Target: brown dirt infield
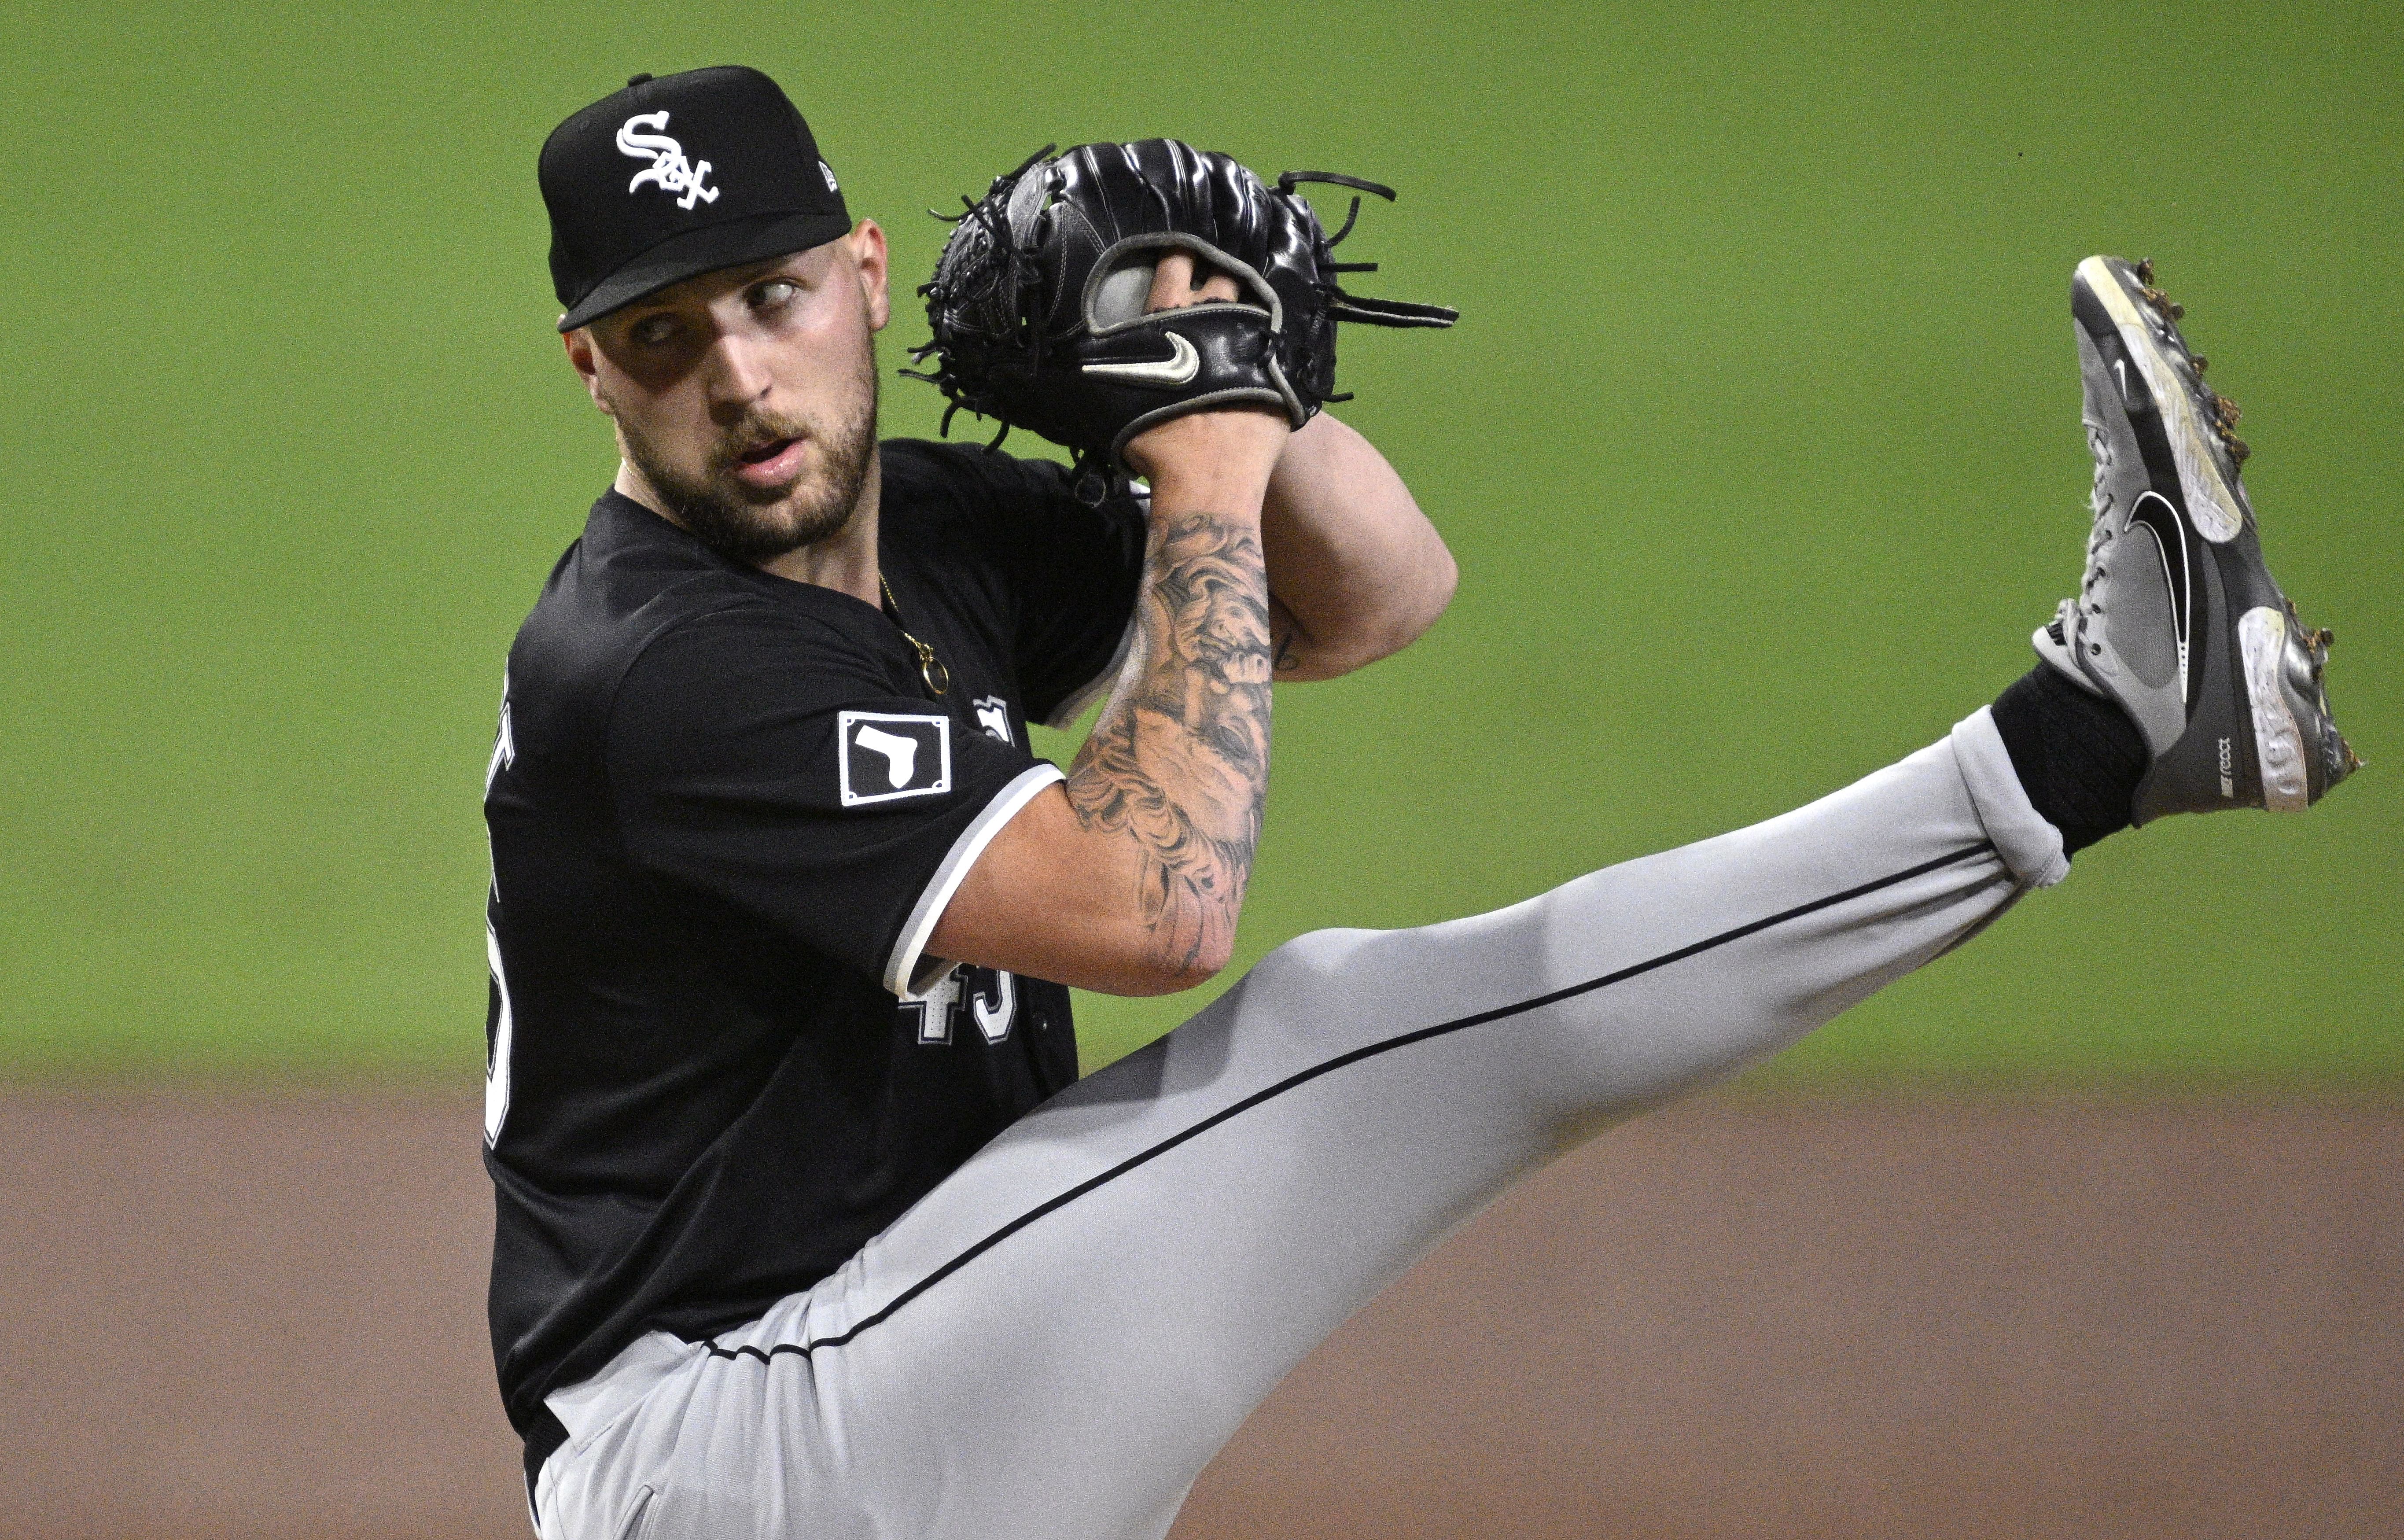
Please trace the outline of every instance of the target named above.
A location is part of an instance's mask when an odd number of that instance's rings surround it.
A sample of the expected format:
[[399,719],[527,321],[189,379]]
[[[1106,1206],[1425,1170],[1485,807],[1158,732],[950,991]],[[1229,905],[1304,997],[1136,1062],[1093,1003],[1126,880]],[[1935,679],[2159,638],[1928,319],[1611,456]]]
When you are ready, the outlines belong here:
[[[2397,1535],[2404,1519],[2404,1115],[2392,1108],[2212,1102],[1865,1104],[1718,1099],[1631,1124],[1521,1187],[1344,1330],[1284,1385],[1200,1481],[1174,1540],[1435,1540],[1439,1537],[2126,1536]],[[481,1316],[488,1211],[472,1102],[335,1093],[81,1095],[0,1096],[10,1176],[0,1219],[0,1445],[16,1468],[0,1535],[69,1539],[519,1540],[527,1534],[510,1440],[491,1388]]]

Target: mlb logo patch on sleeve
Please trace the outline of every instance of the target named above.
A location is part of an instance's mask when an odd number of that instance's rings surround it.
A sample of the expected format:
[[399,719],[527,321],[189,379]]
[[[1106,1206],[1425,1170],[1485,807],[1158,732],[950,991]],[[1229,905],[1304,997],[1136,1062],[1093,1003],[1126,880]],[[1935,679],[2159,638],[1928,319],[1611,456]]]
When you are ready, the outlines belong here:
[[845,711],[839,714],[838,728],[842,749],[839,769],[840,801],[846,807],[948,792],[952,785],[947,717]]

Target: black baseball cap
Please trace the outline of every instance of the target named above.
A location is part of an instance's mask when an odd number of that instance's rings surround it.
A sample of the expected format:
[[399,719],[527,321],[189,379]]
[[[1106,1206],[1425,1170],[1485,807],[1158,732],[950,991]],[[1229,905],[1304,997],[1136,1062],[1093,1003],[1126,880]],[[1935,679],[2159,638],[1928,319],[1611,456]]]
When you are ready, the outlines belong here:
[[552,227],[551,267],[566,332],[697,273],[776,258],[827,243],[846,233],[852,225],[839,187],[801,115],[773,78],[748,66],[718,66],[663,77],[637,75],[622,89],[568,118],[549,135],[539,157],[538,180]]

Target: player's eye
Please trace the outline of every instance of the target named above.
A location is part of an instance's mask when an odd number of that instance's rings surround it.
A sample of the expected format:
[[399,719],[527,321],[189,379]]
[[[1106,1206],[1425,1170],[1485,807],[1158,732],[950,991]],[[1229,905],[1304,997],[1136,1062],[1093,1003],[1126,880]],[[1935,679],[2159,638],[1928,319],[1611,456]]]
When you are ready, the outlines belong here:
[[678,329],[676,316],[664,312],[645,316],[634,324],[629,332],[630,337],[638,344],[649,346],[660,345],[671,340]]
[[753,291],[754,307],[762,310],[776,308],[790,302],[799,292],[798,286],[789,278],[771,278],[756,286]]

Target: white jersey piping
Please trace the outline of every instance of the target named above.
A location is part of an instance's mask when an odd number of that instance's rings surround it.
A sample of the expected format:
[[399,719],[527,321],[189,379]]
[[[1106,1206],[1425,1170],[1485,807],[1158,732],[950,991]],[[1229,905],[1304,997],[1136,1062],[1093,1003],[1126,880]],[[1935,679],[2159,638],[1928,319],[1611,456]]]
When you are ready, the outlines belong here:
[[1039,791],[1066,777],[1056,766],[1046,763],[1034,764],[1005,785],[957,837],[918,899],[897,939],[883,973],[882,986],[904,1002],[924,999],[954,967],[953,960],[920,957],[935,925],[971,866],[996,833]]

